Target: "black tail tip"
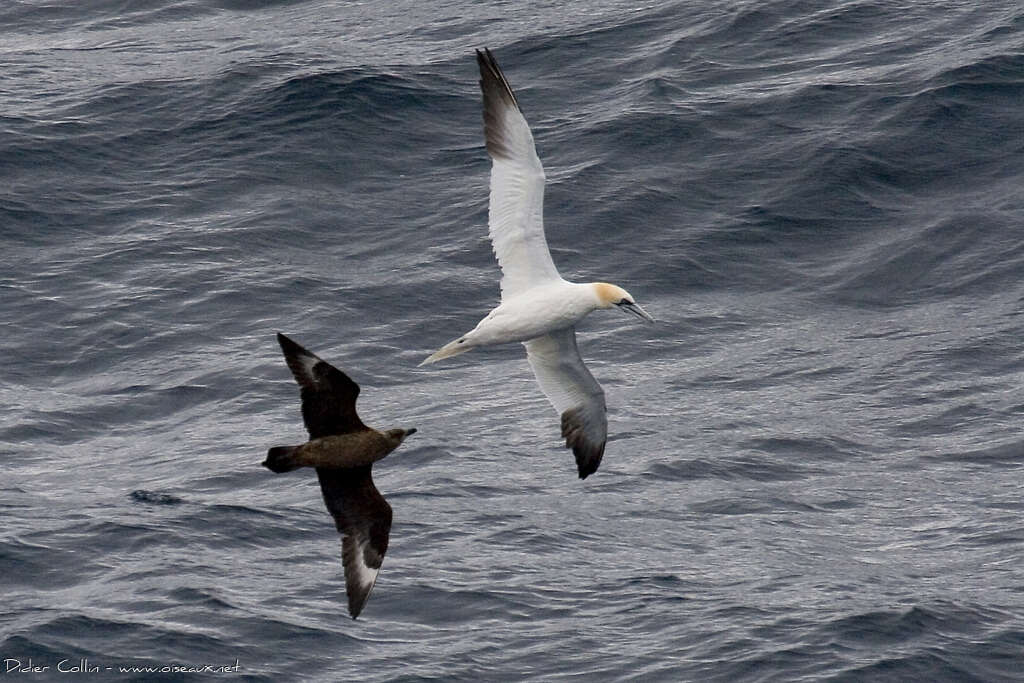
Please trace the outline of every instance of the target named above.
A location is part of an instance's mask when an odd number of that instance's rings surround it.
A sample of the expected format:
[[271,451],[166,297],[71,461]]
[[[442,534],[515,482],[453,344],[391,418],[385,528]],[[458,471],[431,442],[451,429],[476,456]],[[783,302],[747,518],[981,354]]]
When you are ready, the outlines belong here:
[[294,454],[299,448],[292,446],[290,447],[273,447],[268,450],[267,458],[261,464],[276,473],[283,473],[296,469],[302,465],[295,462]]

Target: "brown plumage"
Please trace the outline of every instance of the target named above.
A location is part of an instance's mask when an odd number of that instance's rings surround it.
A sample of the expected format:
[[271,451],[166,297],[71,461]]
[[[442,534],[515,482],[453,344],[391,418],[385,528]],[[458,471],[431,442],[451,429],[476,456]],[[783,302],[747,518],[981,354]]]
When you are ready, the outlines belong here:
[[277,338],[289,367],[301,390],[302,415],[311,440],[299,446],[272,447],[262,465],[278,473],[309,466],[316,469],[326,507],[334,518],[337,531],[342,535],[342,555],[350,615],[355,618],[359,615],[372,589],[387,548],[393,512],[372,481],[371,464],[385,457],[416,429],[394,429],[379,431],[364,425],[356,413],[355,404],[360,387],[344,373],[279,332]]

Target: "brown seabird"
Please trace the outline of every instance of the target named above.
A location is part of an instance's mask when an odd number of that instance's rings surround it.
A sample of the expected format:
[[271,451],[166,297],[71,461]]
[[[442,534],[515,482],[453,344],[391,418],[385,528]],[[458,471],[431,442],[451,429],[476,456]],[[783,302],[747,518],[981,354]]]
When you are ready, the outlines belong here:
[[372,464],[385,457],[401,444],[406,437],[416,432],[415,428],[378,431],[363,424],[356,412],[355,403],[361,388],[344,373],[279,332],[277,338],[291,372],[301,388],[302,415],[311,440],[301,445],[270,448],[263,465],[277,473],[286,472],[302,467],[315,467],[326,506],[334,519],[337,530],[342,536],[342,555],[350,615],[355,618],[359,615],[373,587],[388,545],[393,510],[374,485],[371,474]]

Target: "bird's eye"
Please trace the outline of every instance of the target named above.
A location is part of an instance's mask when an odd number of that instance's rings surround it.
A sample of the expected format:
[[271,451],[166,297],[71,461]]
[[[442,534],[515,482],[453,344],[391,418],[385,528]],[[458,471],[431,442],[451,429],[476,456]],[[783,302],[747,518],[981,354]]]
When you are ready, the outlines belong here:
[[620,299],[622,300],[618,301],[616,305],[620,306],[632,304],[632,302],[626,299]]

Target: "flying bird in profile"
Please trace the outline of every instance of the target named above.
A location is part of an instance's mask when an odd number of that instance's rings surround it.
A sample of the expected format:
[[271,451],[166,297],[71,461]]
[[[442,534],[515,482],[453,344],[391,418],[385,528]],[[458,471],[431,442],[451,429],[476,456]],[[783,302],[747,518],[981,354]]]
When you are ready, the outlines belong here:
[[608,433],[604,392],[584,364],[576,346],[575,325],[593,310],[615,308],[653,323],[652,319],[625,289],[605,282],[571,283],[561,278],[552,260],[545,238],[543,219],[544,170],[536,152],[533,137],[512,90],[490,50],[476,51],[481,78],[486,149],[492,160],[489,205],[489,236],[502,272],[501,301],[474,329],[449,343],[421,362],[423,366],[479,347],[521,341],[540,387],[561,417],[562,436],[575,455],[580,479],[596,471],[603,456]]
[[374,485],[371,474],[372,464],[385,457],[400,445],[406,437],[416,432],[416,428],[379,431],[363,425],[354,407],[361,388],[344,373],[279,332],[277,336],[288,366],[301,389],[302,415],[311,440],[301,445],[270,448],[263,465],[278,474],[303,467],[312,467],[316,469],[325,503],[342,538],[342,555],[350,615],[355,618],[359,615],[373,587],[388,545],[393,510]]

